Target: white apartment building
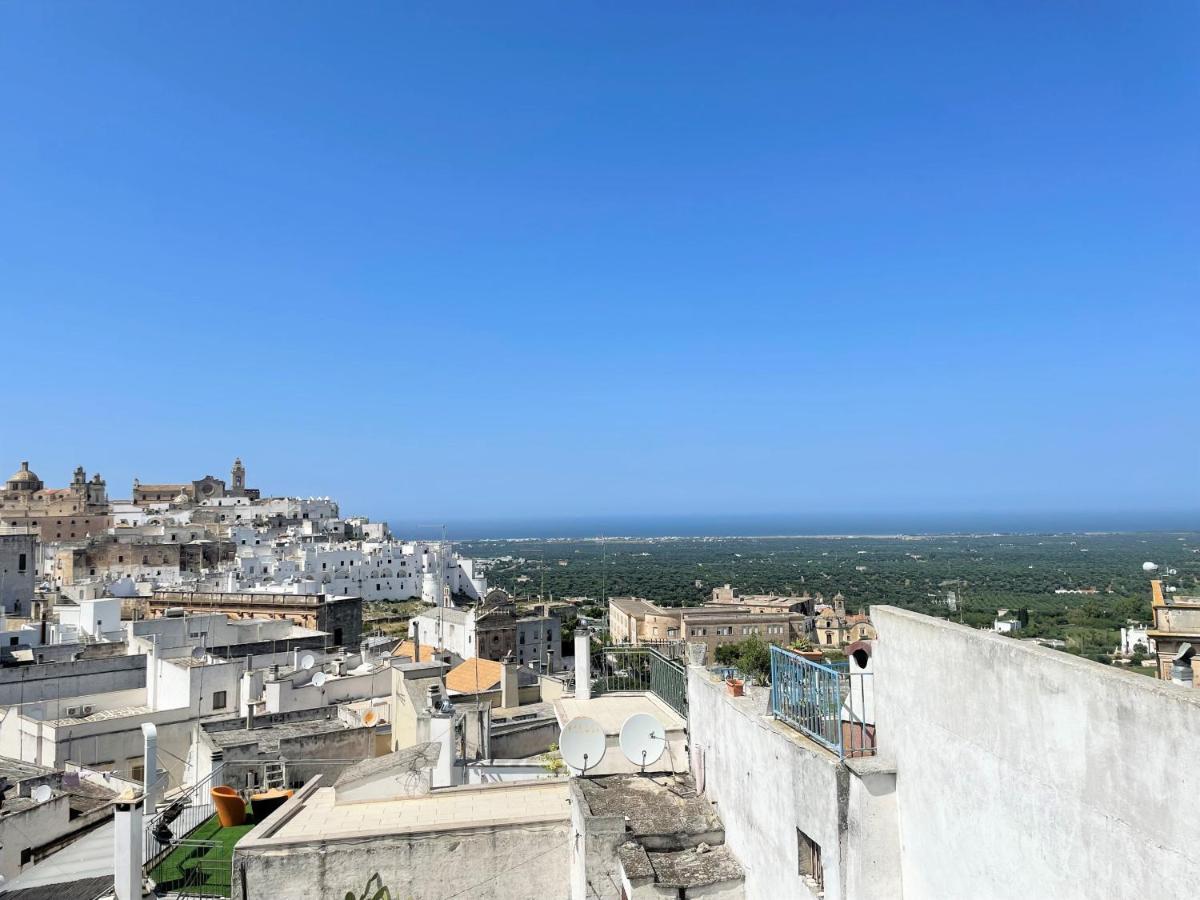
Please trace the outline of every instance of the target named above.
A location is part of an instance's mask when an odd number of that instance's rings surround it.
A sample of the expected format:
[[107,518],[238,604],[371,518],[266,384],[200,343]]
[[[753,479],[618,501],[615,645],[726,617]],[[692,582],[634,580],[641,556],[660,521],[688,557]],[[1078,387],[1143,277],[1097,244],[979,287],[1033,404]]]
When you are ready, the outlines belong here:
[[[419,598],[430,604],[436,603],[440,545],[392,541],[355,540],[321,543],[285,538],[267,541],[241,529],[234,532],[237,556],[232,569],[233,577],[225,580],[225,590],[252,590],[270,585],[272,590],[290,590],[279,586],[307,584],[308,588],[296,587],[296,592],[359,596],[366,600],[401,600]],[[449,551],[444,568],[445,585],[453,593],[480,600],[487,591],[486,577],[476,569],[475,561]]]

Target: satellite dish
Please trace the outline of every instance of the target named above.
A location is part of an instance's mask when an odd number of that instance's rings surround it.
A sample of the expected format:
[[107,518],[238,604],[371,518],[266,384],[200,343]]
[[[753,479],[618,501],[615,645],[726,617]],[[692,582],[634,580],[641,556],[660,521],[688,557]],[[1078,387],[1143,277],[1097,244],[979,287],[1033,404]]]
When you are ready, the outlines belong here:
[[44,803],[52,799],[53,791],[49,785],[40,785],[31,791],[31,798],[37,803]]
[[311,684],[319,688],[325,684],[328,678],[327,674],[323,672],[319,672],[314,675],[311,681]]
[[311,670],[315,664],[315,657],[311,654],[303,654],[299,660],[299,665],[302,670]]
[[578,774],[582,774],[599,764],[604,755],[606,737],[602,727],[593,719],[586,717],[578,717],[570,721],[562,730],[559,743],[561,756],[568,766]]
[[1143,562],[1142,568],[1144,572],[1150,573],[1154,572],[1158,570],[1158,565],[1151,561]]
[[619,744],[623,754],[633,763],[643,769],[648,765],[655,763],[662,755],[666,747],[665,727],[654,716],[644,713],[637,713],[628,717],[622,726],[619,738]]
[[204,659],[206,655],[206,651],[204,647],[200,646],[195,646],[191,652],[191,657],[194,659]]
[[379,720],[378,714],[373,710],[369,710],[364,714],[362,721],[363,725],[368,727],[376,725]]

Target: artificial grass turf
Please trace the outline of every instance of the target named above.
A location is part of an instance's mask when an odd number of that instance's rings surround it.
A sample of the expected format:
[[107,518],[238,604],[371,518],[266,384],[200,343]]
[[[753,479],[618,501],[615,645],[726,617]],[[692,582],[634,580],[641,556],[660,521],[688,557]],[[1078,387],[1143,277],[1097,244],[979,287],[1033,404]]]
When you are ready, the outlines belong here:
[[155,866],[152,875],[156,883],[165,886],[177,886],[183,884],[192,870],[199,868],[205,872],[200,886],[212,888],[215,896],[228,896],[233,849],[238,840],[256,826],[252,815],[248,809],[246,822],[241,825],[227,828],[221,826],[218,817],[214,815],[197,827],[185,840],[189,842],[197,841],[210,842],[214,845],[206,848],[185,844],[175,848]]

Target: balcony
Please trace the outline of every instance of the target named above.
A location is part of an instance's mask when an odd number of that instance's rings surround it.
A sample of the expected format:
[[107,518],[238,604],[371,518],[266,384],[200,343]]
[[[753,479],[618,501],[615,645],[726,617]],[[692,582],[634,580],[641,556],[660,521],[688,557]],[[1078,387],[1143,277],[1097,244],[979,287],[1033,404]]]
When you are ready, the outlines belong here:
[[876,750],[874,715],[873,675],[869,668],[869,650],[853,651],[849,662],[832,665],[814,662],[783,648],[771,646],[770,711],[776,718],[801,732],[842,759],[873,756]]

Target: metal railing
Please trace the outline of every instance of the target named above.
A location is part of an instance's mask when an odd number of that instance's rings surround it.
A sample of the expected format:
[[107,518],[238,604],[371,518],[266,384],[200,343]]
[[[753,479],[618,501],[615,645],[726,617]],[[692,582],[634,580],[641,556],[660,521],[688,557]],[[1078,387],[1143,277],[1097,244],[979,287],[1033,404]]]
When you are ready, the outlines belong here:
[[688,706],[686,669],[682,663],[668,658],[654,648],[638,646],[609,646],[601,649],[592,659],[592,694],[597,695],[619,691],[651,691],[686,719]]
[[148,872],[159,893],[175,894],[179,898],[230,898],[232,891],[232,857],[225,854],[232,851],[220,842],[182,840]]
[[220,762],[208,776],[192,787],[164,800],[165,808],[144,820],[144,867],[147,872],[172,848],[215,814],[215,807],[211,794],[211,788],[223,783],[224,765]]
[[871,672],[859,672],[814,662],[777,646],[771,646],[771,712],[780,719],[835,753],[841,758],[875,755],[875,731],[873,709],[872,676]]

